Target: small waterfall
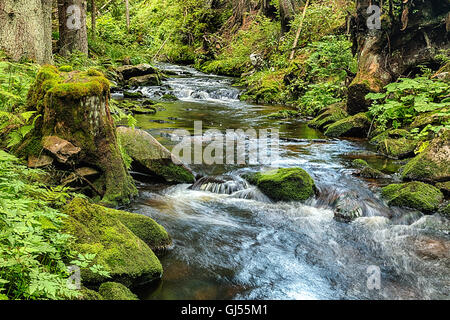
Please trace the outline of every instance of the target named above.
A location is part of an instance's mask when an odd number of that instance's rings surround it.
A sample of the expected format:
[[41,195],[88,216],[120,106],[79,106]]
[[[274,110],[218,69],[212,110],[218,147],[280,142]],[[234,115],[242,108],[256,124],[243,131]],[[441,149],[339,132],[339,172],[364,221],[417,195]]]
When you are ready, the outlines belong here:
[[195,182],[195,183],[189,188],[193,190],[204,191],[220,194],[226,194],[230,195],[239,191],[251,188],[247,181],[237,176],[224,175],[222,176],[212,176],[204,177]]
[[240,199],[253,200],[261,202],[271,203],[272,201],[257,188],[255,187],[250,187],[250,188],[238,191],[232,194],[231,197]]

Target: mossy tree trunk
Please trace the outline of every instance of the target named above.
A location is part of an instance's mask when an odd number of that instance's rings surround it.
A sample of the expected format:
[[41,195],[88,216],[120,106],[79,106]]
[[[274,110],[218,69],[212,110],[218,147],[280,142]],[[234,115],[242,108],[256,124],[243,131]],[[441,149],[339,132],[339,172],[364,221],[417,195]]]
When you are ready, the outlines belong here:
[[88,166],[96,168],[101,174],[100,178],[94,182],[95,191],[100,191],[102,200],[105,204],[127,203],[137,192],[134,183],[125,166],[118,144],[115,127],[108,105],[110,96],[109,83],[98,71],[78,72],[60,72],[54,67],[46,66],[39,72],[37,80],[29,94],[29,103],[42,116],[37,122],[34,136],[42,137],[43,147],[49,150],[44,141],[48,141],[47,137],[56,137],[68,141],[81,151],[68,161],[61,164],[72,169],[79,167]]
[[[441,49],[449,49],[449,34],[446,30],[445,19],[450,9],[450,0],[410,1],[406,3],[394,3],[394,8],[389,10],[389,2],[378,0],[356,0],[357,14],[352,20],[352,36],[354,44],[354,51],[358,57],[358,71],[357,75],[351,84],[348,91],[348,113],[354,114],[368,110],[369,102],[364,99],[365,95],[370,92],[378,92],[387,84],[401,76],[412,76],[420,71],[419,64],[426,65],[434,69],[439,67],[439,63],[436,57]],[[381,29],[368,29],[368,19],[373,16],[374,12],[366,12],[370,5],[380,5],[385,4],[381,13]]]
[[52,63],[52,24],[51,20],[52,0],[0,0],[0,50],[3,50],[9,56],[15,60],[19,60],[23,58],[31,59],[39,63]]
[[59,53],[63,56],[67,56],[76,51],[88,54],[87,28],[86,25],[86,0],[58,0],[59,33],[60,38],[59,43]]
[[294,19],[299,7],[304,4],[304,1],[288,0],[279,0],[279,8],[280,12],[281,28],[283,33],[285,33],[289,32],[291,28],[291,24]]

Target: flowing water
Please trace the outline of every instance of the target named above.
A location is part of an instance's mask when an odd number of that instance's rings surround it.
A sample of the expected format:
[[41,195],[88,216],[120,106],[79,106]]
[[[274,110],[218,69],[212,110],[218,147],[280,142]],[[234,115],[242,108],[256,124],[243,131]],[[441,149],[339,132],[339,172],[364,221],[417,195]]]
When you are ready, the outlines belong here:
[[[265,116],[280,109],[276,107],[252,105],[239,101],[240,90],[232,86],[232,79],[203,74],[190,68],[163,64],[161,68],[177,75],[165,80],[162,86],[139,88],[147,97],[158,99],[168,92],[176,95],[180,100],[164,104],[157,114],[137,116],[139,127],[148,131],[170,150],[177,142],[174,130],[185,129],[193,133],[194,121],[203,121],[203,129],[260,129],[276,128],[280,130],[279,158],[276,163],[256,165],[191,165],[192,170],[201,178],[194,186],[140,183],[141,194],[132,211],[152,217],[165,227],[172,236],[174,245],[161,259],[164,269],[163,281],[139,290],[141,299],[449,299],[450,285],[450,224],[438,215],[424,216],[419,212],[387,207],[379,195],[379,186],[396,180],[395,174],[383,181],[362,180],[356,176],[350,162],[356,158],[362,158],[387,174],[395,172],[401,164],[376,155],[372,147],[363,141],[328,139],[301,120],[270,120]],[[302,167],[313,177],[321,194],[305,203],[274,203],[242,178],[243,174],[272,167]],[[340,197],[349,197],[361,207],[364,216],[350,223],[337,222],[333,217],[333,209]],[[379,287],[377,280],[377,270],[381,272]]]

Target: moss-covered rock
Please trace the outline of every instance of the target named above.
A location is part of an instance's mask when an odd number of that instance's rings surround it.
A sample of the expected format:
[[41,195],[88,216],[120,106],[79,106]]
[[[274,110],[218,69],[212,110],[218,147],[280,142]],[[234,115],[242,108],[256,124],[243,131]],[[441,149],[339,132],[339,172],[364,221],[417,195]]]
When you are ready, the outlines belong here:
[[127,287],[120,283],[110,282],[104,282],[99,288],[99,292],[101,296],[102,296],[104,300],[139,300],[137,296],[128,289]]
[[365,160],[361,159],[356,159],[352,161],[352,165],[357,168],[362,169],[366,167],[369,167],[369,165]]
[[380,133],[377,129],[373,131],[374,135],[372,137],[370,141],[371,144],[375,144],[376,145],[382,141],[386,139],[398,139],[402,138],[411,139],[412,137],[411,133],[407,130],[403,129],[399,129],[385,130],[381,132]]
[[403,184],[392,184],[387,186],[382,189],[382,196],[388,200],[388,204],[394,206],[413,208],[425,212],[435,212],[443,199],[443,195],[440,190],[431,185],[420,182],[410,182]]
[[109,213],[119,220],[129,229],[137,236],[142,240],[154,251],[158,251],[166,249],[167,247],[171,245],[172,241],[169,235],[165,229],[160,225],[152,219],[146,216],[139,214],[116,210],[109,209]]
[[412,140],[404,138],[397,139],[384,139],[378,142],[377,149],[380,153],[388,157],[396,159],[404,159],[409,158],[415,155],[414,151],[415,151],[418,142],[416,140]]
[[334,123],[328,126],[325,132],[325,136],[336,137],[366,137],[370,127],[370,120],[365,113],[360,113],[350,117],[345,118]]
[[432,140],[422,153],[417,156],[407,163],[403,169],[402,178],[406,180],[416,180],[428,182],[449,181],[450,179],[450,130],[447,129],[440,132],[439,136]]
[[434,111],[420,114],[415,117],[413,122],[410,124],[410,128],[417,128],[422,129],[428,125],[439,125],[446,122],[450,120],[450,116],[448,112],[450,108],[445,108],[443,109],[438,111]]
[[437,183],[435,186],[443,192],[447,197],[450,196],[450,181],[446,181],[446,182]]
[[308,123],[308,126],[321,130],[330,125],[336,122],[348,117],[348,113],[344,110],[344,106],[341,102],[330,106],[324,110],[315,118]]
[[195,179],[190,169],[182,164],[180,160],[175,158],[175,156],[148,133],[142,130],[123,127],[118,127],[117,132],[122,146],[126,152],[133,160],[133,169],[139,172],[150,174],[163,179],[168,182],[181,183],[193,183]]
[[369,179],[379,179],[386,178],[386,175],[382,172],[369,166],[368,166],[364,168],[359,173],[361,177]]
[[[87,200],[77,198],[65,207],[64,212],[68,215],[64,224],[64,231],[74,236],[73,249],[82,254],[96,254],[93,264],[101,265],[109,273],[113,280],[124,284],[128,286],[137,284],[146,283],[161,278],[163,270],[158,259],[148,245],[141,240],[118,219],[116,212],[98,205],[89,204]],[[107,280],[104,276],[94,273],[89,269],[82,269],[81,272],[83,284],[99,284]]]
[[93,290],[89,289],[85,287],[82,287],[79,293],[80,293],[80,297],[79,295],[78,300],[104,300],[101,294]]
[[314,181],[307,172],[300,168],[283,168],[249,175],[248,174],[245,178],[251,183],[255,185],[266,195],[273,200],[278,201],[304,201],[315,195],[316,189]]
[[449,217],[450,217],[450,202],[449,202],[440,209],[439,213],[444,216]]

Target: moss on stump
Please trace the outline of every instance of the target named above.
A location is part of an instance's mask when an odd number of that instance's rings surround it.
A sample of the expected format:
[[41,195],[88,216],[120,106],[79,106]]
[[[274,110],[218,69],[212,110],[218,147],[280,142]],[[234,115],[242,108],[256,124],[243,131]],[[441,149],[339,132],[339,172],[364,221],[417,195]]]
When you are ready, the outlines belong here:
[[99,292],[101,296],[102,296],[104,300],[139,300],[137,296],[128,289],[127,287],[120,283],[110,282],[104,282],[99,288]]
[[137,190],[132,179],[127,170],[118,147],[114,123],[108,106],[110,97],[109,82],[101,73],[95,70],[63,72],[52,66],[43,66],[39,72],[35,82],[30,89],[28,96],[28,110],[37,111],[36,115],[41,116],[37,120],[35,129],[33,133],[34,140],[20,147],[21,151],[30,149],[29,154],[34,154],[36,147],[29,147],[39,142],[39,149],[42,149],[42,140],[50,136],[65,140],[82,150],[76,159],[77,163],[87,163],[101,170],[102,176],[98,186],[104,203],[115,205],[119,202],[128,203],[132,197],[137,194]]
[[[65,207],[64,211],[68,216],[65,221],[65,231],[74,236],[73,249],[83,254],[97,254],[93,262],[102,266],[109,272],[113,280],[129,286],[145,283],[161,278],[163,272],[162,267],[158,259],[150,248],[121,222],[110,209],[97,205],[90,204],[87,200],[77,198]],[[99,284],[105,281],[106,277],[94,273],[87,269],[81,269],[83,283],[92,284]]]
[[403,184],[392,184],[387,186],[382,189],[382,196],[388,200],[388,204],[394,206],[411,208],[426,212],[433,212],[437,210],[444,197],[440,190],[432,186],[422,182],[411,182]]
[[266,195],[273,200],[278,201],[304,201],[314,196],[316,189],[314,181],[306,171],[300,168],[281,168],[283,169],[278,169],[246,176],[250,183],[254,184]]

